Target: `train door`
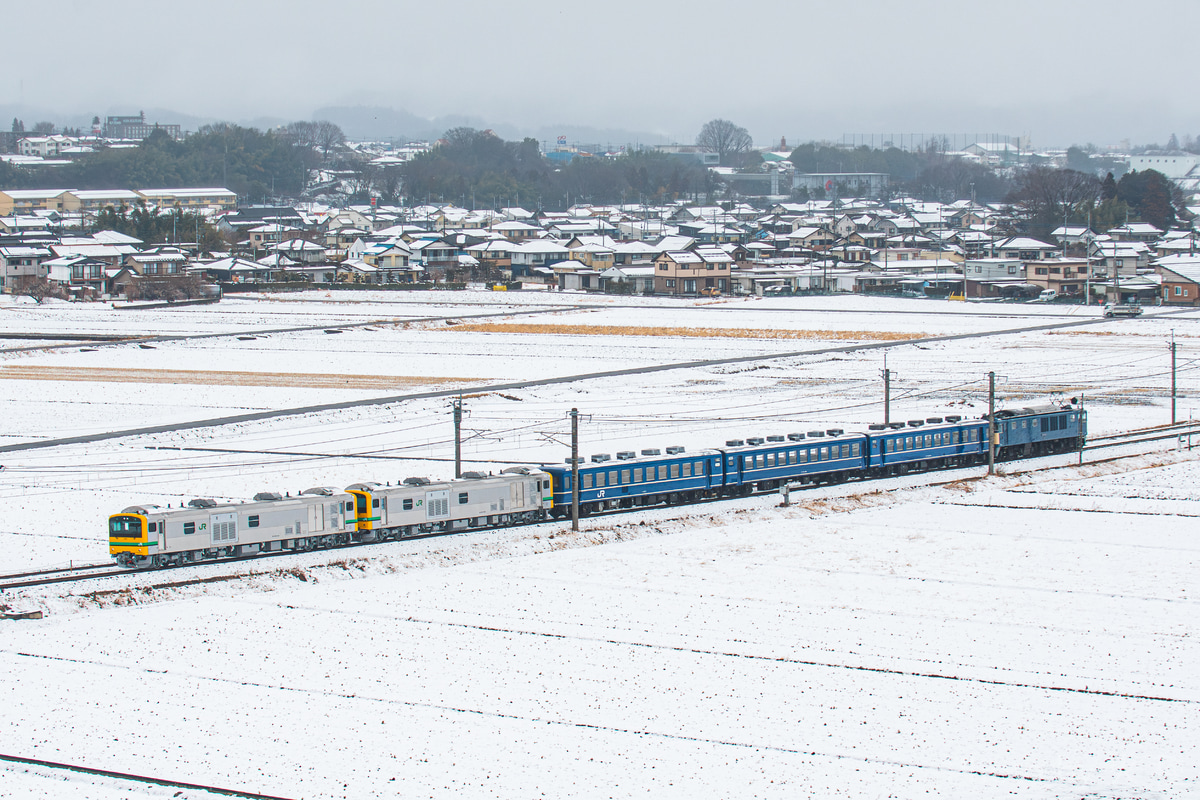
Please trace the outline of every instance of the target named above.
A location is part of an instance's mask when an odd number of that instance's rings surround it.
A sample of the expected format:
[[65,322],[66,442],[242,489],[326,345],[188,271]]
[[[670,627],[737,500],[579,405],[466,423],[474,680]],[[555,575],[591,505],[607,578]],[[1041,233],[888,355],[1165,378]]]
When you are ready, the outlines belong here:
[[510,484],[510,508],[515,510],[525,507],[526,483],[523,481],[517,481]]

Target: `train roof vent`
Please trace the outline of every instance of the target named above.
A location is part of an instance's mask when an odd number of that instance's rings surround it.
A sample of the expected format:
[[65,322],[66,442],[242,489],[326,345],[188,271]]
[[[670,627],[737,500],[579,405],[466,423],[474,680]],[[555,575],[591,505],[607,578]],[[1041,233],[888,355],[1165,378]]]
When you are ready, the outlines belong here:
[[468,471],[461,474],[462,479],[471,480],[475,480],[484,479],[489,477],[488,473],[480,471]]
[[431,484],[430,478],[415,476],[406,478],[403,481],[403,485],[412,486],[425,486]]
[[346,491],[358,491],[373,492],[378,489],[381,485],[376,482],[362,482],[360,483],[356,483],[346,487]]
[[892,422],[887,425],[892,429],[902,429],[906,427],[906,424],[903,422]]
[[786,438],[782,435],[771,435],[766,437],[768,442],[784,442]]
[[656,448],[641,449],[641,455],[646,456],[657,456],[661,454],[660,449]]
[[959,415],[949,415],[945,417],[945,421],[951,423],[957,423],[961,421],[962,417]]
[[867,428],[871,431],[878,431],[885,430],[889,427],[884,424],[870,424]]
[[216,501],[208,498],[196,498],[188,501],[188,507],[200,509],[217,507]]
[[810,431],[806,434],[810,438],[822,438],[826,435],[824,431]]
[[943,422],[943,417],[930,417],[925,420],[929,424],[939,424]]
[[924,420],[909,420],[908,423],[909,426],[915,428],[922,427],[924,424]]
[[826,431],[827,435],[831,437],[835,437],[840,436],[844,434],[844,429],[835,428],[833,429],[829,429]]
[[788,433],[787,436],[788,440],[795,442],[802,441],[806,438],[804,433]]
[[733,440],[727,440],[725,444],[726,447],[741,447],[745,445],[744,440],[735,439]]
[[140,514],[145,515],[151,513],[156,510],[160,509],[160,506],[152,504],[148,504],[143,506],[131,506],[122,510],[121,514]]
[[616,456],[617,460],[626,460],[635,459],[637,456],[636,451],[617,451]]
[[281,494],[277,492],[261,492],[254,495],[253,500],[258,502],[277,501],[281,501],[283,498]]
[[602,463],[607,462],[611,460],[611,454],[594,454],[590,457],[593,463]]
[[686,449],[684,446],[669,446],[665,448],[667,454],[675,455],[685,453]]
[[570,466],[572,463],[579,464],[583,464],[587,461],[583,457],[573,458],[568,458],[563,461]]
[[755,446],[764,444],[764,438],[760,437],[747,437],[746,440],[747,444]]
[[528,475],[532,473],[532,471],[529,467],[523,466],[513,466],[501,470],[501,474],[513,474]]

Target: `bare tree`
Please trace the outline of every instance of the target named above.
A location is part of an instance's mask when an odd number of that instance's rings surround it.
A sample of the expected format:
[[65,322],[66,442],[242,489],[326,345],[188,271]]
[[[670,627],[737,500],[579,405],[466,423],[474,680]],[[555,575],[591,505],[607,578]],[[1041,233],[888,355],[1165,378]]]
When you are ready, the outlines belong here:
[[314,123],[314,144],[321,149],[327,160],[331,150],[345,143],[345,135],[341,128],[333,122],[322,120]]
[[15,277],[12,282],[12,294],[19,296],[28,296],[40,305],[47,298],[67,299],[68,295],[66,289],[57,283],[53,283],[43,276],[29,275]]
[[753,147],[753,141],[747,130],[730,121],[723,119],[715,119],[705,123],[696,139],[696,145],[708,151],[715,152],[719,155],[720,163],[725,166],[734,157],[748,152]]
[[1018,176],[1015,188],[1008,200],[1024,210],[1030,222],[1030,233],[1041,238],[1048,238],[1055,228],[1071,218],[1079,216],[1079,210],[1084,203],[1096,200],[1100,192],[1100,182],[1097,177],[1069,169],[1056,169],[1045,167],[1035,167]]

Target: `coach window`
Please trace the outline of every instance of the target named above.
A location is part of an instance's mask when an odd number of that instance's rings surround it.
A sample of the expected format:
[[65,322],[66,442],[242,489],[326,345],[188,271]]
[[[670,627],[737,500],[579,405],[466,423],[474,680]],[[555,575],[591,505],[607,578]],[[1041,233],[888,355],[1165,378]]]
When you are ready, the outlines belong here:
[[629,484],[631,481],[631,472],[628,468],[621,471],[620,483],[625,484]]
[[608,473],[608,480],[609,486],[613,486],[617,485],[618,481],[618,472],[614,470]]
[[639,483],[643,482],[643,471],[640,467],[633,470],[633,483]]
[[904,449],[909,450],[913,449],[913,437],[907,436],[904,440]]
[[692,466],[691,462],[685,462],[682,466],[682,477],[691,477],[692,473]]
[[458,494],[458,504],[468,504],[468,492],[463,492]]
[[860,454],[860,444],[856,443],[851,446],[851,455],[854,457],[858,457]]
[[670,465],[670,470],[671,478],[676,479],[680,477],[680,465],[678,463]]
[[665,465],[661,465],[657,467],[657,476],[659,480],[668,480],[668,467]]
[[596,472],[595,475],[595,487],[605,487],[605,472]]
[[183,525],[183,533],[186,535],[195,534],[195,522],[185,522]]
[[402,507],[404,511],[409,511],[413,509],[413,498],[405,498],[402,503]]
[[933,443],[932,439],[933,439],[932,435],[926,435],[924,438],[924,445],[926,448],[931,447]]
[[765,456],[766,460],[766,467],[775,467],[775,454],[772,453]]
[[254,528],[259,527],[259,515],[251,515],[247,517],[247,527]]
[[581,476],[581,487],[584,489],[592,489],[592,477],[591,473],[586,473]]
[[828,461],[830,457],[829,454],[829,447],[820,447],[819,461]]

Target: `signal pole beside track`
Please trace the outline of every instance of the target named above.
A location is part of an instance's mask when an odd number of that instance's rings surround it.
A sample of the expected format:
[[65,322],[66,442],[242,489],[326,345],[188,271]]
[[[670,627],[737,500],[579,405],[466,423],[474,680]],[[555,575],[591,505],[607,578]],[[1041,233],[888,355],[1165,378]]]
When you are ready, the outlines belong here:
[[989,396],[988,400],[989,404],[987,441],[988,457],[988,474],[992,476],[995,472],[995,456],[994,443],[996,428],[994,419],[995,409],[995,372],[988,372],[989,380]]
[[572,492],[571,503],[572,531],[579,531],[579,474],[578,465],[579,461],[578,454],[578,408],[572,408],[570,412],[571,422],[571,476]]

